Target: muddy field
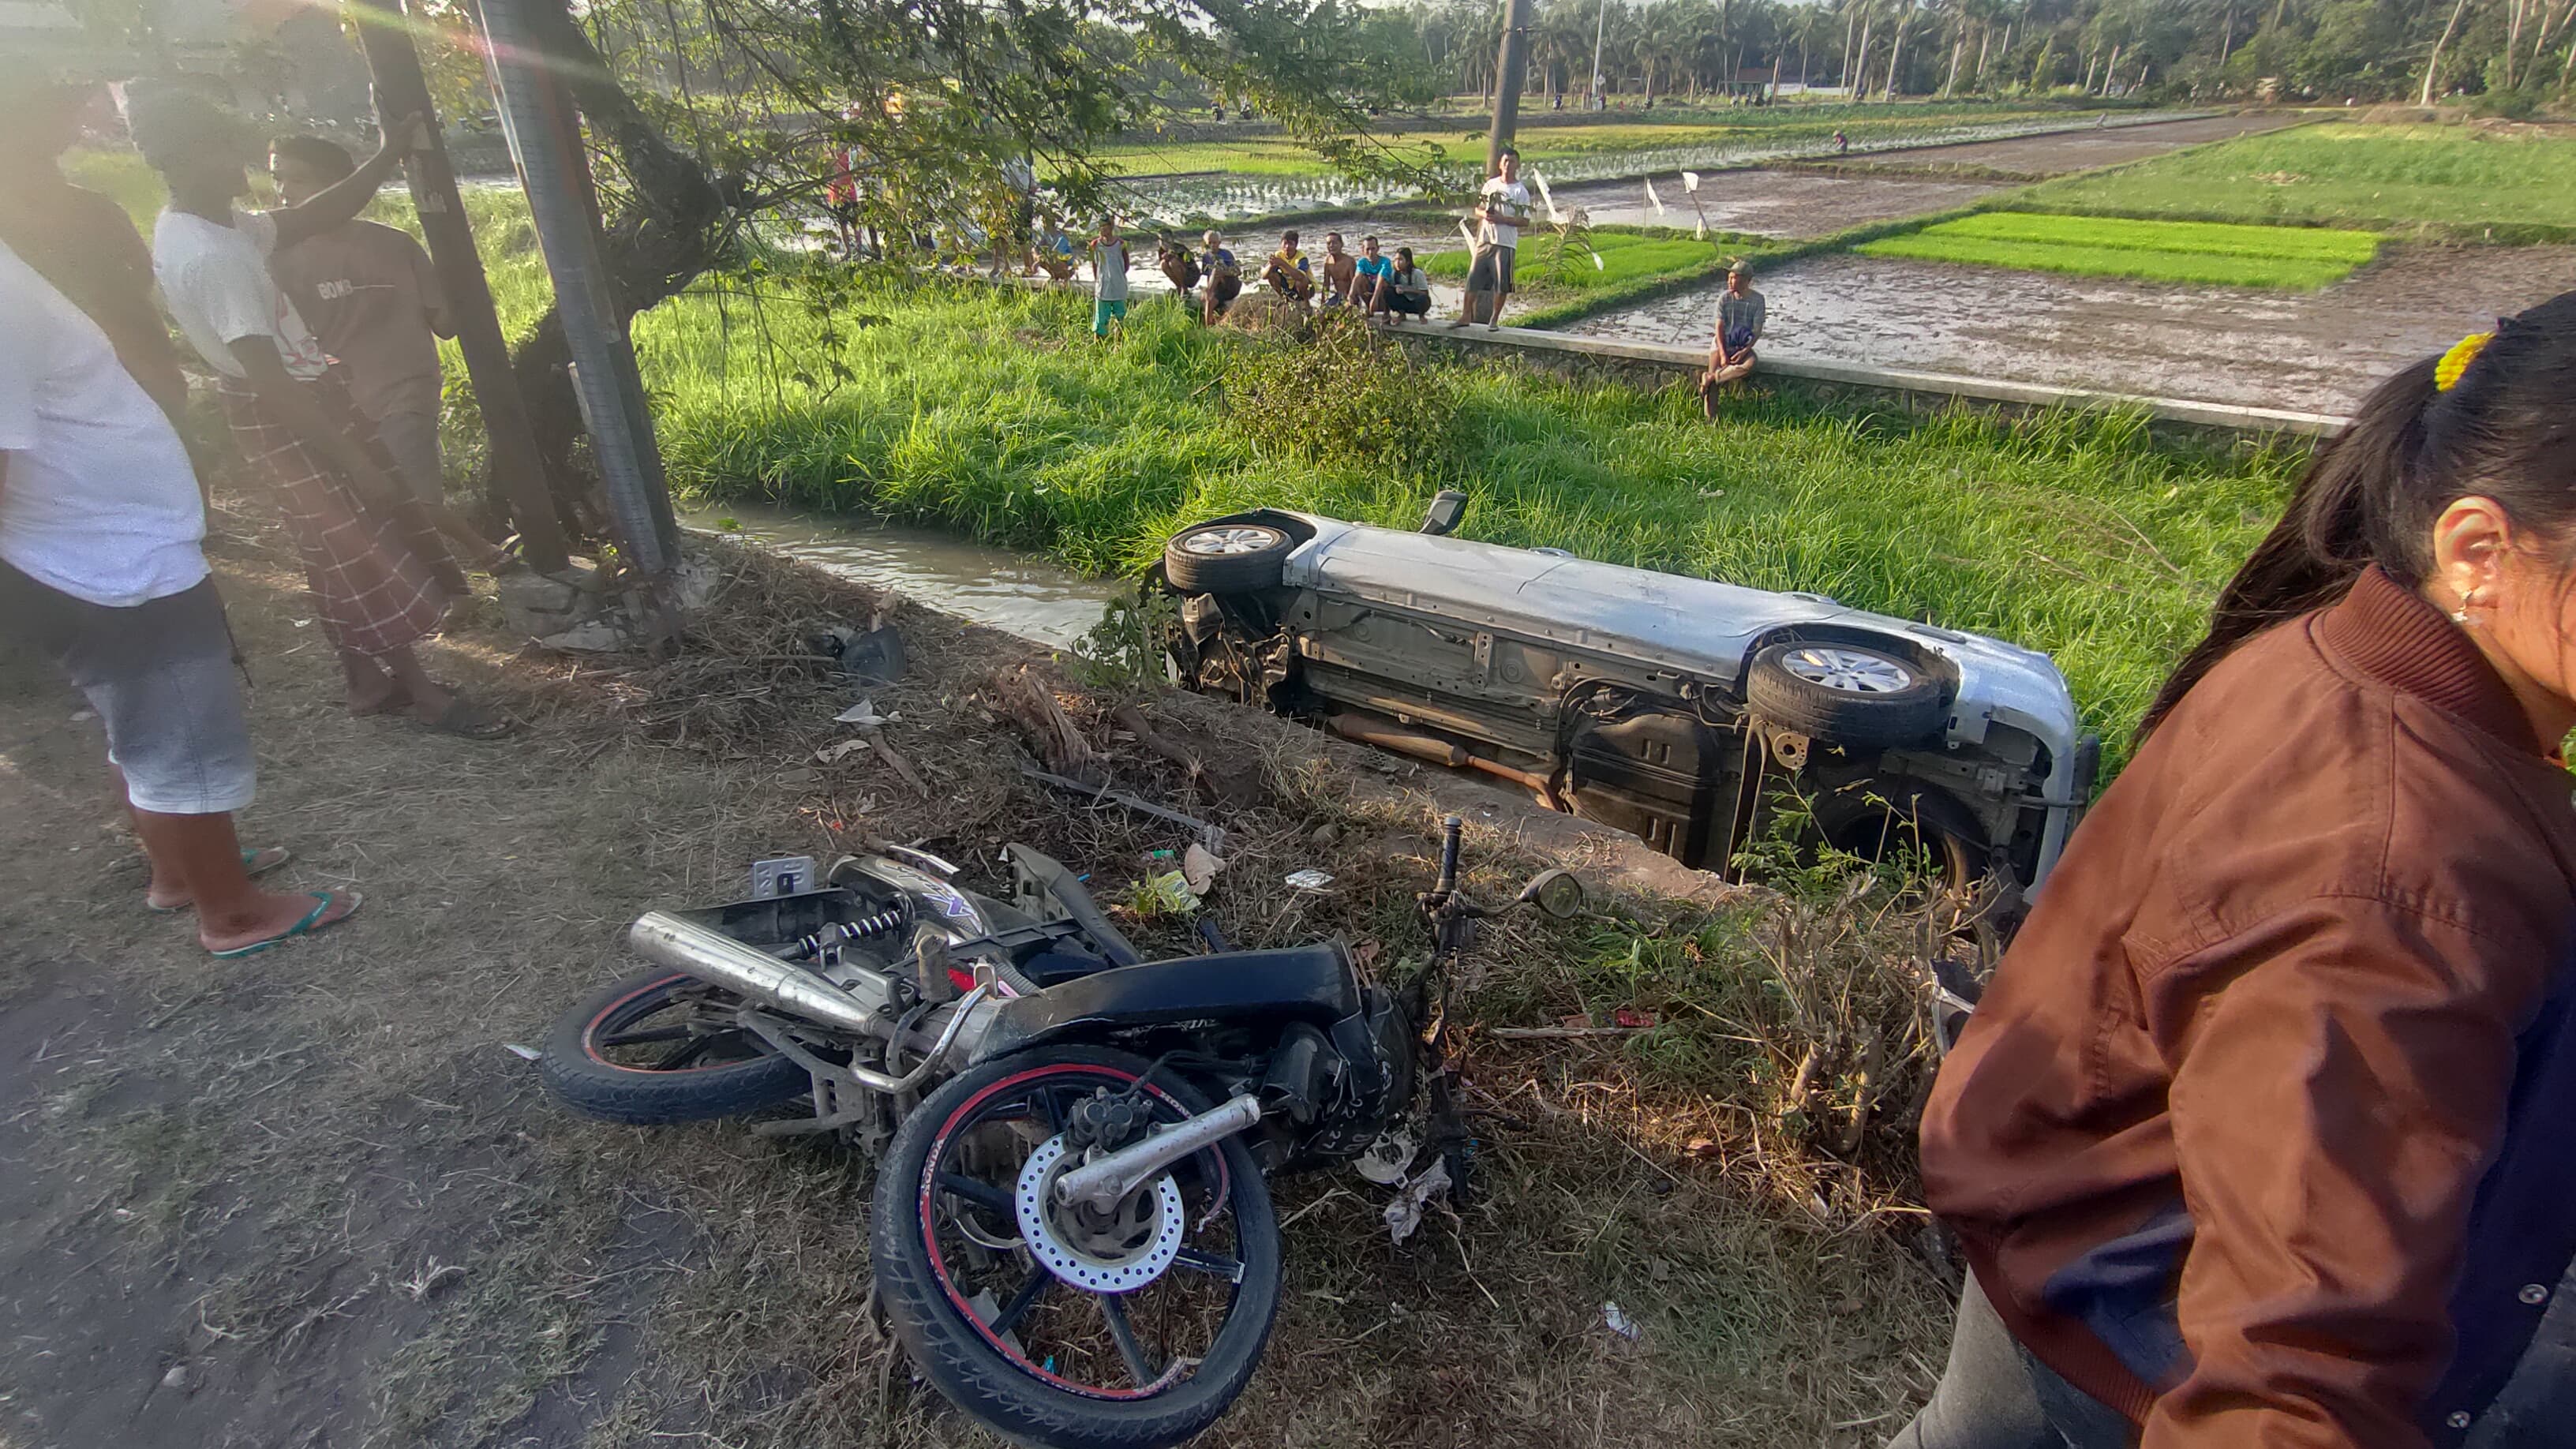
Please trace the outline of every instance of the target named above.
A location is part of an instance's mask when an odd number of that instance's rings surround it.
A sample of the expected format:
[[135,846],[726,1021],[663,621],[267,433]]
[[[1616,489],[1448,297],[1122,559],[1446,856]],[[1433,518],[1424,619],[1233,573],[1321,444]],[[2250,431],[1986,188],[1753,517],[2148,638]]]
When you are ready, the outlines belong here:
[[[2233,404],[2346,413],[2378,378],[2406,363],[2442,351],[2470,331],[2576,285],[2576,247],[2399,247],[2341,282],[2315,293],[2169,285],[1841,254],[1808,258],[1757,279],[1770,305],[1766,348],[1776,355]],[[1714,321],[1715,287],[1580,321],[1571,331],[1624,340],[1705,346]]]
[[1665,211],[1656,213],[1641,181],[1591,183],[1559,189],[1555,195],[1562,208],[1584,207],[1596,222],[1693,228],[1704,213],[1710,229],[1800,240],[1827,235],[1870,222],[1927,214],[1962,206],[1996,189],[1992,184],[1885,177],[1857,177],[1756,170],[1704,173],[1696,209],[1678,172],[1652,178]]
[[2065,132],[1987,142],[1886,151],[1847,164],[1856,167],[1974,167],[2038,178],[2146,159],[2185,147],[2286,128],[2311,118],[2296,112],[2249,112],[2244,114]]
[[[478,745],[346,715],[295,579],[236,516],[220,568],[253,677],[263,797],[244,817],[247,840],[295,849],[280,888],[362,888],[367,907],[346,927],[224,965],[196,951],[187,919],[144,912],[142,869],[109,818],[94,731],[70,693],[20,659],[0,667],[0,1084],[10,1108],[0,1123],[0,1442],[29,1449],[344,1449],[348,1446],[961,1445],[990,1443],[924,1397],[864,1321],[866,1167],[832,1150],[774,1144],[725,1126],[651,1133],[576,1121],[550,1103],[518,1053],[577,995],[622,970],[615,933],[643,907],[738,895],[748,860],[892,838],[984,863],[1003,838],[1027,838],[1114,885],[1165,840],[1122,814],[1080,810],[1017,779],[1018,738],[973,702],[1029,651],[936,614],[773,567],[728,563],[721,643],[669,665],[522,658],[499,632],[467,632],[434,650],[434,668],[531,722],[509,741]],[[1247,1400],[1206,1442],[1228,1446],[1873,1445],[1899,1422],[1938,1364],[1944,1283],[1914,1252],[1919,1217],[1845,1170],[1801,1165],[1747,1107],[1645,1082],[1629,1058],[1582,1041],[1476,1048],[1489,1196],[1396,1250],[1357,1182],[1301,1180],[1282,1191],[1290,1280],[1270,1355]],[[1148,715],[1262,784],[1258,803],[1228,814],[1237,857],[1210,908],[1243,945],[1339,934],[1398,954],[1438,810],[1468,804],[1471,854],[1493,873],[1559,858],[1615,882],[1633,854],[1487,794],[1425,793],[1395,766],[1261,716],[1145,693]],[[926,790],[918,795],[873,751],[816,767],[840,685],[794,657],[801,628],[886,608],[912,644],[913,673],[874,696]],[[1584,939],[1537,939],[1500,930],[1476,958],[1475,1010],[1544,1023],[1569,1010]],[[1669,930],[1686,905],[1629,895],[1601,930]],[[1341,878],[1333,895],[1282,899],[1278,875],[1312,865]],[[1121,762],[1121,778],[1174,799],[1178,778]],[[1102,745],[1119,749],[1089,696],[1065,695]],[[1633,1341],[1600,1326],[1612,1298],[1641,1326]],[[1164,951],[1184,932],[1140,927]]]

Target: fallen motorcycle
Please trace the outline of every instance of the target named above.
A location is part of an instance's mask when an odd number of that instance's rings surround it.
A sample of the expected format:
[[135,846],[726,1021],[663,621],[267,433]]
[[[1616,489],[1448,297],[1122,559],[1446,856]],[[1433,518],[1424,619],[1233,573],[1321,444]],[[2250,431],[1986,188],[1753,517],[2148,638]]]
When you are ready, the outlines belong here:
[[[958,1408],[998,1434],[1057,1449],[1141,1449],[1183,1442],[1216,1421],[1246,1387],[1266,1344],[1280,1295],[1281,1247],[1266,1176],[1370,1159],[1381,1183],[1406,1177],[1419,1150],[1462,1196],[1469,1162],[1446,1036],[1450,967],[1487,910],[1457,889],[1459,820],[1445,824],[1437,883],[1418,899],[1435,943],[1431,969],[1399,993],[1365,980],[1340,943],[1144,961],[1064,865],[1021,845],[1006,848],[1013,892],[1007,900],[960,889],[955,867],[914,851],[842,860],[819,889],[695,911],[646,913],[628,938],[656,969],[608,987],[561,1018],[540,1062],[548,1086],[576,1110],[619,1123],[664,1124],[766,1112],[760,1134],[832,1133],[878,1158],[869,1237],[883,1311],[922,1375]],[[1564,917],[1582,909],[1582,886],[1564,871],[1532,879],[1515,900]]]

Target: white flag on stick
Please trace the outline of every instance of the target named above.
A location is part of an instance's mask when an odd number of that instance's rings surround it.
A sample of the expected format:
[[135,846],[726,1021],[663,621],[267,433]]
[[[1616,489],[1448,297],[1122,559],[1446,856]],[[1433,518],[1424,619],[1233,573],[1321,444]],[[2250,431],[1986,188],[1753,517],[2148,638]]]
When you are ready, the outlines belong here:
[[1667,210],[1649,177],[1644,182],[1645,197],[1655,213],[1658,217],[1665,215]]

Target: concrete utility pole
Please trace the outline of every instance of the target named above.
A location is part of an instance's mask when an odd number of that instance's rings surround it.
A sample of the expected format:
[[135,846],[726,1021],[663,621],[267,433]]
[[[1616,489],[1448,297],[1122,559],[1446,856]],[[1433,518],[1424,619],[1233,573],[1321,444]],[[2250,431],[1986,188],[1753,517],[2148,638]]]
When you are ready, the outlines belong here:
[[1512,145],[1516,129],[1518,103],[1525,80],[1527,39],[1532,0],[1506,0],[1506,22],[1499,49],[1497,90],[1489,137],[1486,171],[1489,176],[1499,172],[1501,153]]
[[353,15],[373,80],[379,114],[388,121],[415,113],[431,118],[428,147],[405,153],[408,185],[453,322],[488,438],[488,463],[494,484],[510,506],[525,560],[540,573],[559,572],[568,562],[566,543],[451,165],[444,150],[418,57],[399,0],[353,0]]
[[1603,50],[1604,32],[1606,28],[1606,12],[1609,0],[1602,0],[1596,15],[1596,42],[1590,89],[1590,108],[1597,109],[1601,108],[1602,92],[1602,80],[1601,69]]
[[596,195],[574,103],[528,17],[534,6],[564,0],[482,0],[481,14],[501,116],[551,280],[573,365],[572,380],[622,548],[638,572],[652,579],[666,576],[677,558],[677,526],[630,337],[615,304],[602,249]]

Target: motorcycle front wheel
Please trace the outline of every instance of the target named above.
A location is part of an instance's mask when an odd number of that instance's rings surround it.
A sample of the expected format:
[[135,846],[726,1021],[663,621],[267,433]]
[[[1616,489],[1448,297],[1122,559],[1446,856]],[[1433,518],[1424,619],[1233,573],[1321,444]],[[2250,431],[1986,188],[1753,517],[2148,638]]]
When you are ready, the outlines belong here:
[[1163,1073],[1144,1083],[1150,1064],[1130,1054],[1087,1048],[1043,1048],[982,1064],[948,1081],[907,1118],[881,1161],[871,1216],[871,1248],[883,1304],[903,1346],[943,1397],[986,1427],[1019,1442],[1059,1449],[1153,1449],[1186,1441],[1220,1418],[1250,1381],[1274,1321],[1282,1278],[1278,1226],[1260,1170],[1238,1136],[1183,1160],[1112,1213],[1095,1217],[1052,1202],[1052,1177],[1073,1163],[1063,1136],[1076,1105],[1101,1093],[1127,1099],[1164,1125],[1210,1108],[1203,1095]]

